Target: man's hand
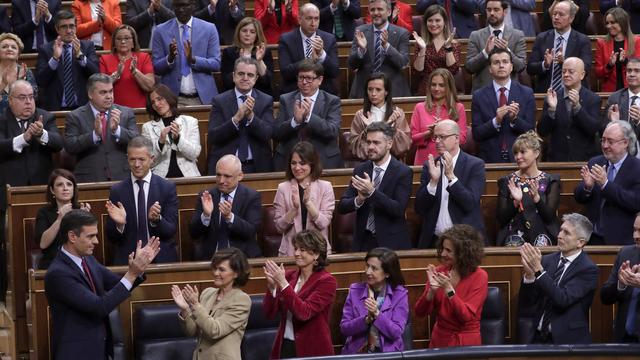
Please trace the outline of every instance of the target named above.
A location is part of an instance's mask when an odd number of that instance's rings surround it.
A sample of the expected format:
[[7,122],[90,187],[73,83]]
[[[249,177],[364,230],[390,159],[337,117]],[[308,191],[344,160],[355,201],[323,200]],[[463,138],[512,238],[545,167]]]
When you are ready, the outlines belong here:
[[620,113],[618,104],[614,104],[609,107],[607,114],[609,121],[615,121],[620,120]]
[[230,201],[222,200],[219,204],[219,210],[221,215],[227,223],[231,220],[232,214],[232,202]]
[[495,41],[496,39],[494,35],[490,35],[487,40],[485,44],[485,48],[484,49],[487,54],[491,54],[490,53],[493,49],[495,46]]
[[591,167],[590,171],[591,175],[593,178],[596,184],[602,187],[606,182],[607,180],[607,170],[608,169],[603,166],[596,164],[595,164]]
[[205,217],[210,217],[213,211],[213,200],[211,194],[206,190],[201,194],[202,211]]
[[97,113],[94,122],[94,131],[97,137],[101,138],[102,139],[104,137],[102,133],[102,121],[99,113]]
[[520,250],[522,260],[527,263],[528,266],[534,273],[538,271],[542,271],[543,269],[541,262],[542,255],[539,249],[528,243],[524,243]]
[[512,101],[510,105],[509,103],[509,113],[510,119],[512,122],[515,121],[519,113],[519,103]]
[[169,63],[173,63],[175,60],[178,54],[177,44],[177,40],[174,38],[173,38],[169,46],[169,53],[167,59],[167,60]]
[[134,283],[136,278],[142,275],[148,266],[156,257],[160,250],[160,242],[158,237],[151,237],[143,249],[142,245],[142,241],[138,239],[136,246],[136,250],[129,255],[128,260],[129,268],[124,277],[132,283]]
[[495,38],[494,40],[494,44],[496,48],[505,49],[509,48],[508,47],[508,41],[507,39]]
[[445,151],[441,156],[441,160],[444,167],[444,174],[447,178],[451,182],[455,176],[453,172],[453,159],[451,155],[448,151]]
[[496,123],[499,125],[501,125],[504,118],[509,112],[510,110],[510,106],[508,105],[504,105],[502,106],[497,108],[496,113]]
[[312,60],[316,61],[321,57],[323,50],[324,46],[323,41],[321,37],[317,35],[316,35],[311,38],[312,54]]
[[547,90],[546,97],[546,101],[548,105],[548,110],[551,111],[555,111],[557,107],[558,102],[558,98],[556,92],[551,87]]
[[235,11],[237,8],[238,0],[229,0],[228,6],[231,11]]
[[294,107],[294,119],[296,123],[301,124],[304,122],[309,115],[311,107],[311,100],[306,98],[301,100],[296,100]]
[[30,130],[33,137],[40,139],[43,134],[43,129],[44,131],[43,124],[43,117],[41,114],[36,121],[30,124],[28,129],[26,130],[28,131]]
[[193,58],[192,51],[191,41],[190,40],[186,40],[183,45],[184,47],[185,55],[187,60],[190,65],[195,63],[195,59]]
[[74,58],[78,59],[82,54],[81,49],[81,45],[80,40],[76,37],[74,37],[72,41],[73,55]]
[[553,63],[554,57],[553,51],[550,49],[546,49],[545,52],[543,62],[544,60],[544,67],[548,69],[551,65]]
[[354,175],[351,179],[352,184],[361,196],[367,197],[371,195],[375,188],[373,183],[369,175],[366,172],[362,175],[365,177],[359,177],[358,175]]
[[154,223],[158,223],[161,219],[161,206],[157,200],[150,208],[148,214],[148,218],[150,222]]
[[638,105],[634,105],[629,108],[629,117],[632,123],[637,124],[640,122],[640,108]]
[[585,189],[590,190],[592,189],[595,183],[595,180],[591,173],[591,172],[587,165],[583,165],[580,170],[581,177],[584,184]]
[[440,161],[435,162],[433,154],[429,154],[427,159],[428,163],[428,170],[430,177],[430,182],[431,186],[437,186],[440,180],[441,175],[440,162]]
[[126,211],[122,203],[120,202],[117,203],[117,206],[113,204],[110,200],[107,200],[106,205],[106,209],[110,217],[118,226],[122,226],[126,225]]
[[56,61],[60,61],[62,55],[63,47],[63,42],[60,36],[59,36],[54,40],[53,47],[53,51],[52,56]]
[[386,30],[382,30],[380,34],[381,44],[382,48],[385,49],[387,48],[388,40],[388,31]]
[[576,107],[580,102],[580,99],[579,90],[575,89],[570,89],[567,94],[572,107]]
[[109,115],[109,126],[112,133],[116,132],[119,126],[121,113],[121,110],[117,109],[118,108],[114,108],[110,110]]
[[555,54],[554,58],[554,62],[555,62],[560,65],[562,65],[564,61],[564,54],[563,56],[562,51],[559,51]]
[[367,40],[364,34],[364,33],[359,30],[356,30],[354,35],[356,42],[357,45],[363,52],[366,51],[367,45]]

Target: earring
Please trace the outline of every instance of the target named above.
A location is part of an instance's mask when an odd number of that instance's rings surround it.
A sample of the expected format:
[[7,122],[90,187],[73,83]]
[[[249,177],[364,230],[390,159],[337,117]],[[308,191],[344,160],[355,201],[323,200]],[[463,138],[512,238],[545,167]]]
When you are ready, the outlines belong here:
[[315,267],[316,266],[318,265],[318,262],[316,258],[313,263]]

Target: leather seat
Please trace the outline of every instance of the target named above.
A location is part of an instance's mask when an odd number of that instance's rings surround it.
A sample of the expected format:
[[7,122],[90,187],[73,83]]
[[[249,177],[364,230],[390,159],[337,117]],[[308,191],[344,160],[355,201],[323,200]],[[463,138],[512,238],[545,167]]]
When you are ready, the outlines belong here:
[[261,236],[258,238],[263,240],[260,244],[263,256],[266,257],[277,257],[279,248],[282,240],[282,235],[276,229],[274,220],[275,214],[275,208],[272,206],[266,206],[262,208],[262,225]]
[[127,360],[127,351],[124,342],[124,337],[122,328],[122,324],[120,316],[119,309],[115,308],[109,315],[109,321],[111,332],[113,347],[114,354],[113,355],[113,360]]
[[505,333],[505,315],[504,303],[501,294],[500,289],[496,287],[489,287],[483,309],[481,319],[481,329],[482,345],[500,345],[504,343]]
[[352,247],[354,228],[356,221],[356,212],[352,212],[347,214],[342,214],[335,210],[332,221],[332,253],[346,253],[352,251]]
[[184,334],[180,325],[178,315],[179,309],[175,304],[163,305],[147,306],[136,309],[135,314],[134,332],[135,346],[135,358],[139,360],[191,360],[198,340],[194,337],[188,337]]
[[264,316],[263,305],[264,295],[252,295],[251,298],[252,303],[247,326],[241,346],[241,352],[242,360],[253,360],[268,359],[274,342],[276,337],[280,320],[279,314],[273,319],[268,319]]

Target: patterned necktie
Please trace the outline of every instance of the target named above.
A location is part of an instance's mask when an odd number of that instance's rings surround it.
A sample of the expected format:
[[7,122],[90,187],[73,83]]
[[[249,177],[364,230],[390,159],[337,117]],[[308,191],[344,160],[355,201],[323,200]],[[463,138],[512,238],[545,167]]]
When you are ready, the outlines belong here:
[[373,72],[379,72],[382,64],[383,52],[381,38],[381,31],[376,29],[375,34],[375,40],[374,59],[374,63]]
[[493,33],[495,37],[495,38],[499,38],[501,33],[501,30],[494,30]]
[[81,260],[81,265],[85,275],[88,281],[92,291],[97,295],[97,291],[91,273],[84,257]]
[[[373,210],[373,208],[370,208],[370,211],[367,219],[366,228],[368,230],[372,233],[375,233],[375,218]],[[381,172],[382,174],[382,168],[376,166],[374,169],[373,184],[375,189],[378,189],[382,179]]]
[[341,39],[344,35],[343,27],[342,22],[342,9],[340,8],[341,4],[339,4],[337,10],[333,13],[334,19],[334,33],[336,37],[336,38]]
[[[547,332],[549,328],[551,321],[551,316],[550,316],[553,305],[552,301],[547,297],[545,304],[542,323],[541,326],[541,332]],[[553,285],[558,286],[561,277],[565,269],[565,265],[568,261],[566,258],[561,256],[560,261],[553,275]]]
[[[557,92],[561,89],[562,85],[562,75],[561,64],[554,60],[552,70],[552,77],[551,86],[553,90]],[[563,37],[559,36],[557,40],[553,55],[555,59],[556,53],[562,53],[563,45]]]
[[305,41],[305,58],[310,58],[311,56],[312,47],[311,46],[311,42],[310,38],[306,38]]
[[70,44],[65,44],[63,47],[64,56],[63,54],[63,91],[66,107],[72,107],[76,106],[74,81],[73,70],[72,57],[71,52],[72,52]]
[[[248,157],[248,141],[246,131],[246,119],[243,118],[239,123],[239,143],[237,152],[238,156],[241,162],[245,162]],[[247,97],[246,95],[239,96],[243,103],[246,101]]]
[[147,218],[147,211],[145,195],[144,188],[144,180],[139,179],[135,181],[139,188],[138,194],[137,215],[137,240],[141,240],[143,246],[147,244],[148,239]]
[[180,27],[183,29],[181,42],[179,44],[180,49],[181,49],[180,53],[181,65],[181,76],[188,76],[191,72],[190,68],[184,47],[184,43],[188,40],[190,41],[189,27],[186,23]]

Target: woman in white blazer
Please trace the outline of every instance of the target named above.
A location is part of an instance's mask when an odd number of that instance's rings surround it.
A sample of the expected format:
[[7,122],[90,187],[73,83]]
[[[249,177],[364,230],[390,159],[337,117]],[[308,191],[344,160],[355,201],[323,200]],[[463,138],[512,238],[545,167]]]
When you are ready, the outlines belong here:
[[177,97],[164,83],[154,87],[148,97],[147,111],[151,119],[142,126],[142,135],[150,139],[153,144],[153,151],[154,159],[152,165],[152,170],[156,175],[168,178],[201,176],[196,163],[201,150],[200,137],[197,118],[179,114],[177,110]]

